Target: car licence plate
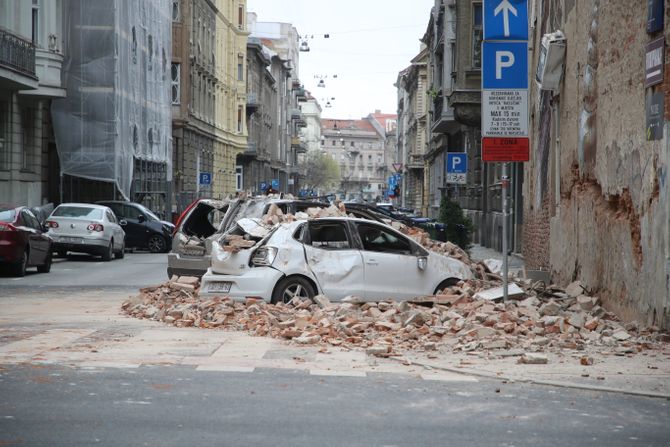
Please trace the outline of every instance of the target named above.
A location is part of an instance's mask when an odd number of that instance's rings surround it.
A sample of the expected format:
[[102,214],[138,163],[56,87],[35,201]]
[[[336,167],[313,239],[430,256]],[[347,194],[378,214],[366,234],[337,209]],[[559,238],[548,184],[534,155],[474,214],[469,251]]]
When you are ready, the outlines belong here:
[[229,292],[232,284],[231,282],[210,282],[212,283],[208,283],[208,292],[212,292],[225,293]]
[[81,238],[69,237],[62,237],[61,240],[61,242],[74,243],[81,243]]

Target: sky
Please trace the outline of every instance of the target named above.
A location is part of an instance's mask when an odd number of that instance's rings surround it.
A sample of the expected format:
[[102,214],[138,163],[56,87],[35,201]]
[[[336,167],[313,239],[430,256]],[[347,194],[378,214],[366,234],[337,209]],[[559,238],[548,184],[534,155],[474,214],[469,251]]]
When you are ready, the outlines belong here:
[[[257,14],[258,22],[279,22],[292,23],[301,36],[306,36],[310,52],[300,52],[299,69],[300,80],[322,106],[322,118],[359,119],[377,110],[387,113],[397,114],[397,91],[394,84],[397,80],[398,73],[410,65],[411,59],[420,52],[420,40],[425,34],[434,0],[247,0],[247,10]],[[331,108],[326,108],[324,103],[334,97]],[[324,80],[325,88],[317,87],[320,78]],[[329,34],[329,38],[324,38],[324,34]]]

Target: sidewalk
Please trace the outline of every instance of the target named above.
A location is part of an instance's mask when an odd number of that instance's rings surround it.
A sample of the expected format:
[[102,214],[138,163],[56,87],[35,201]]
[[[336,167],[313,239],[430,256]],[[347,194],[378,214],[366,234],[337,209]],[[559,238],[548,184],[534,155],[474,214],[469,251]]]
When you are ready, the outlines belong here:
[[[505,350],[480,348],[467,352],[450,352],[449,343],[438,350],[420,350],[399,352],[390,358],[378,357],[361,349],[344,349],[328,345],[303,345],[274,338],[250,336],[247,332],[192,328],[177,328],[154,321],[129,317],[120,313],[120,306],[128,293],[69,293],[57,297],[40,294],[2,299],[3,314],[0,318],[0,364],[30,363],[43,364],[63,364],[75,367],[136,367],[144,365],[182,365],[204,370],[252,372],[255,368],[282,368],[308,370],[313,374],[365,377],[368,373],[385,372],[426,376],[433,374],[450,381],[471,381],[481,378],[621,393],[670,399],[670,344],[664,343],[655,349],[642,345],[599,347],[587,346],[582,350],[573,349],[543,350],[547,364],[522,364],[517,362],[524,352],[533,352],[532,345]],[[582,358],[590,359],[591,365],[582,365]],[[458,342],[455,336],[450,341]]]
[[[469,251],[469,254],[472,260],[478,262],[490,259],[494,259],[502,262],[503,258],[503,253],[487,247],[482,246],[478,244],[473,244]],[[508,257],[508,269],[510,273],[514,273],[519,276],[524,267],[524,259],[517,255],[513,254]]]

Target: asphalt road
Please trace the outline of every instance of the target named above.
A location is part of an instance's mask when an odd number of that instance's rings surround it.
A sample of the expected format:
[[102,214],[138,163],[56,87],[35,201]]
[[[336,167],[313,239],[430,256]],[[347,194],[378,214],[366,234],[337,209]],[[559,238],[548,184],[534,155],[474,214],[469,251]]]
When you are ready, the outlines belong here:
[[[196,369],[194,365],[157,363],[152,366],[120,367],[96,366],[66,366],[136,333],[152,325],[144,320],[125,321],[119,317],[90,312],[83,298],[76,317],[62,308],[62,300],[74,301],[88,293],[68,294],[68,290],[96,288],[95,295],[115,310],[123,290],[165,282],[166,254],[128,253],[125,259],[105,262],[84,255],[57,259],[50,274],[29,273],[25,278],[0,277],[0,307],[33,304],[31,312],[17,313],[16,320],[6,317],[0,327],[0,350],[18,353],[55,343],[49,359],[29,356],[26,361],[0,364],[0,446],[192,446],[199,445],[248,446],[506,446],[604,445],[609,446],[670,446],[670,404],[669,400],[484,379],[432,381],[401,373],[369,373],[362,377],[315,375],[302,369],[256,368],[248,372]],[[178,344],[160,345],[148,336],[145,346],[130,344],[128,350],[154,346],[156,350],[178,356]],[[56,335],[88,326],[96,332],[71,340],[50,340]],[[191,345],[189,356],[211,355],[201,345]],[[151,333],[171,331],[170,327],[159,327]],[[142,344],[142,335],[136,334],[133,340]],[[235,354],[242,358],[248,350]],[[45,292],[64,290],[52,295]]]
[[266,446],[518,446],[667,446],[670,441],[667,401],[618,395],[487,381],[472,383],[428,382],[389,373],[369,378],[317,377],[287,370],[267,370],[251,373],[200,372],[185,368],[142,367],[135,369],[80,370],[45,366],[5,368],[0,377],[0,445],[59,446]]
[[2,287],[23,288],[123,288],[135,289],[167,281],[167,254],[154,254],[147,252],[127,252],[123,259],[114,259],[108,262],[101,261],[99,257],[95,257],[83,254],[71,254],[66,258],[54,257],[51,273],[37,273],[36,268],[31,267],[24,278],[15,278],[4,274],[0,275],[0,297],[2,293]]

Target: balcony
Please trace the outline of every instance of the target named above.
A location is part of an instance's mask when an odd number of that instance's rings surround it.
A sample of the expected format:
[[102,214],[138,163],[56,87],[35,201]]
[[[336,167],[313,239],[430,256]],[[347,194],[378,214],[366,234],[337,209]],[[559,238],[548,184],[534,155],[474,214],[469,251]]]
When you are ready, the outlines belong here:
[[255,112],[260,107],[260,103],[258,97],[258,95],[254,92],[248,92],[247,95],[247,100],[246,109],[248,114],[251,114]]
[[415,153],[410,153],[408,158],[407,161],[407,166],[405,166],[409,169],[423,169],[424,167],[424,161],[423,154]]
[[306,92],[304,88],[302,87],[295,89],[296,96],[299,101],[305,101],[306,99]]
[[303,116],[301,110],[298,108],[291,110],[291,119],[294,120],[302,120],[303,118]]
[[433,107],[432,111],[433,115],[432,122],[432,133],[447,133],[454,128],[457,124],[454,116],[453,109],[446,104],[445,96],[439,95],[433,100]]
[[34,89],[38,86],[35,63],[35,48],[32,43],[0,28],[0,84],[5,85],[9,88],[20,89]]
[[61,77],[62,65],[64,58],[62,55],[54,51],[37,48],[35,65],[37,78],[39,79],[39,87],[35,89],[21,91],[22,95],[47,98],[57,98],[66,96],[66,91],[62,84]]
[[295,148],[296,153],[303,153],[307,152],[307,149],[305,145],[301,140],[299,137],[292,137],[291,140],[291,146],[294,150]]
[[249,157],[256,157],[258,154],[258,146],[256,142],[251,142],[251,141],[247,143],[247,146],[244,151],[241,155]]

